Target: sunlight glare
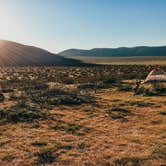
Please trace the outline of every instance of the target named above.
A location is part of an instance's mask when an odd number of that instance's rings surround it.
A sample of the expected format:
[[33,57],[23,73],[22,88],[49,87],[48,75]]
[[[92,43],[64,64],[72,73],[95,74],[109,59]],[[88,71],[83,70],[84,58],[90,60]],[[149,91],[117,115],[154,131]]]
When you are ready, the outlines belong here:
[[0,38],[3,38],[1,37],[6,38],[11,37],[12,32],[13,32],[17,29],[18,25],[17,26],[16,20],[12,14],[5,9],[1,7],[0,8]]

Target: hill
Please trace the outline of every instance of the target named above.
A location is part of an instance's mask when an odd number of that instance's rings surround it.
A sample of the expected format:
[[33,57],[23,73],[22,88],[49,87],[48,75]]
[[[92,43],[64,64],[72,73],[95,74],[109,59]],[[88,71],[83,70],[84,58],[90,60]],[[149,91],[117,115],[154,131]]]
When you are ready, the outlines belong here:
[[38,66],[45,65],[52,66],[50,65],[61,66],[77,66],[84,65],[81,61],[67,58],[65,58],[59,55],[53,54],[43,49],[31,46],[29,46],[21,44],[14,42],[4,40],[0,40],[0,66]]
[[60,52],[59,54],[66,57],[68,56],[68,57],[72,56],[72,57],[76,56],[95,57],[128,57],[135,56],[133,57],[142,56],[166,56],[166,46],[154,47],[143,46],[140,46],[136,47],[130,47],[132,48],[127,47],[111,48],[96,48],[89,50],[74,49],[70,49]]

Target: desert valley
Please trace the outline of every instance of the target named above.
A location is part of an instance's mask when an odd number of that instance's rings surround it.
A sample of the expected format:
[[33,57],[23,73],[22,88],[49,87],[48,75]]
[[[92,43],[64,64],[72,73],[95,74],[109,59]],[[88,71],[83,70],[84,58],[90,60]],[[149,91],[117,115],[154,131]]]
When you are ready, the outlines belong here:
[[166,166],[166,0],[0,0],[0,166]]
[[[27,60],[30,56],[26,54],[34,51],[38,51],[38,48],[30,47],[14,43],[7,42],[0,53],[2,61],[1,62],[0,75],[3,97],[1,97],[0,108],[0,165],[77,165],[99,165],[103,166],[112,165],[118,166],[125,165],[164,165],[165,161],[166,143],[165,145],[166,99],[165,97],[166,91],[165,83],[143,83],[150,71],[155,68],[161,71],[166,71],[166,65],[139,65],[135,64],[125,65],[94,65],[86,63],[80,65],[81,61],[66,59],[56,54],[54,58],[60,58],[59,62],[60,66],[47,66],[42,64],[45,51],[38,53],[38,57],[39,61],[32,63],[33,55],[30,60]],[[4,59],[10,55],[11,63],[4,67],[3,63],[9,62]],[[23,60],[29,63],[19,67],[16,64]],[[21,50],[24,50],[24,54],[20,54]],[[14,50],[15,58],[11,50]],[[24,59],[19,57],[25,55]],[[73,60],[75,63],[72,67]],[[28,66],[30,62],[32,65]],[[64,65],[64,59],[66,64]]]

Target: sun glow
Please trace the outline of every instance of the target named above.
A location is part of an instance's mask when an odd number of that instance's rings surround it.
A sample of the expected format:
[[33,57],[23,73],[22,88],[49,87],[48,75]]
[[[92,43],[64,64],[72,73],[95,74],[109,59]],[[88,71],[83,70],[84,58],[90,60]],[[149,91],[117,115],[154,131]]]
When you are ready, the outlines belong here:
[[6,10],[0,9],[0,31],[4,31],[3,32],[8,30],[9,27],[10,29],[11,23],[12,19],[11,21],[9,14],[6,12],[4,11]]
[[15,15],[10,14],[12,13],[8,11],[4,8],[2,7],[0,7],[0,39],[8,39],[12,38],[12,34],[14,34],[14,33],[18,28],[17,29],[18,25],[14,16]]

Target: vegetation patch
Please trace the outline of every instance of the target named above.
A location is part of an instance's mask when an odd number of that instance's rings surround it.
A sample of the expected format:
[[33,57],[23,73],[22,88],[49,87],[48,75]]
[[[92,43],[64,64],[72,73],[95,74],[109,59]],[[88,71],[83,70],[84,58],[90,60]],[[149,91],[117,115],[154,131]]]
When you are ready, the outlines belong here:
[[51,148],[53,147],[49,148],[51,147],[47,148],[49,147],[41,149],[38,153],[34,154],[38,157],[37,162],[38,163],[43,164],[47,163],[51,163],[55,161],[56,157],[53,153],[54,153],[55,149],[56,148]]
[[31,122],[35,120],[43,120],[48,118],[47,114],[44,112],[40,110],[25,104],[26,103],[20,103],[13,106],[8,109],[4,110],[0,110],[0,121],[1,119],[5,119],[9,122],[17,123],[18,122]]
[[160,111],[160,115],[166,115],[166,111]]
[[57,153],[56,152],[61,149],[70,150],[74,147],[73,146],[68,144],[64,144],[57,142],[56,142],[54,146],[50,147],[47,147],[40,149],[41,150],[33,155],[37,156],[37,160],[36,160],[35,164],[42,164],[51,163],[55,161],[56,161],[57,157],[58,159],[59,154]]
[[153,145],[151,149],[152,151],[152,152],[151,156],[155,158],[160,158],[165,159],[166,153],[166,143],[158,143],[154,145]]
[[26,101],[30,101],[31,103],[36,105],[42,109],[50,109],[55,106],[64,105],[78,105],[86,103],[95,103],[95,97],[87,93],[80,92],[79,90],[65,90],[58,88],[56,89],[45,89],[41,91],[42,90],[33,90],[21,92],[21,95],[17,97],[11,97],[18,100],[19,100],[23,99],[26,103]]
[[83,135],[91,129],[87,128],[75,123],[67,123],[63,124],[60,124],[53,128],[56,130],[59,130],[64,131],[70,134],[77,135]]
[[131,106],[145,107],[150,107],[156,105],[152,102],[140,101],[126,101],[126,105],[127,104]]
[[95,90],[100,89],[108,87],[102,82],[91,83],[89,82],[90,83],[85,83],[78,85],[78,89],[93,89]]
[[88,107],[81,110],[85,113],[86,113],[86,115],[90,118],[94,117],[98,115],[98,113],[96,109],[92,107]]
[[7,141],[0,141],[0,147],[2,147],[2,146],[11,142],[10,140],[5,140]]
[[135,90],[135,94],[141,94],[145,96],[152,96],[165,95],[166,93],[166,85],[161,83],[162,84],[158,83],[154,83],[152,84],[142,84],[137,90],[136,92]]
[[33,141],[31,145],[34,146],[41,147],[42,146],[46,146],[48,144],[46,142],[42,141],[35,141],[34,143]]
[[123,157],[125,158],[118,159],[114,161],[114,164],[117,166],[142,166],[144,160],[148,160],[144,158],[134,157]]
[[0,94],[0,102],[3,102],[4,100],[5,99],[3,94]]
[[118,91],[132,91],[133,88],[132,87],[130,84],[124,84],[122,83],[118,85],[117,88]]
[[17,157],[14,156],[16,155],[10,154],[5,154],[7,155],[3,156],[2,161],[6,161],[10,162]]
[[127,120],[126,117],[130,115],[131,115],[131,111],[130,111],[126,109],[117,107],[113,107],[113,108],[106,110],[106,112],[112,119],[116,119]]

